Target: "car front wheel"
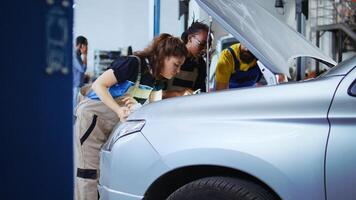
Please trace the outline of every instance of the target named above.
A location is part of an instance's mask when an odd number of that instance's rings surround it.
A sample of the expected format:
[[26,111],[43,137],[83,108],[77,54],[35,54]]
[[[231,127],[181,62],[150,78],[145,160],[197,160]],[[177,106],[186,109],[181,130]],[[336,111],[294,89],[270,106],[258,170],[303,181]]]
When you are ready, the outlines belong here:
[[207,177],[209,178],[204,178],[194,181],[183,186],[170,195],[166,200],[195,200],[199,199],[208,200],[276,200],[280,198],[277,198],[267,190],[260,186],[250,181],[242,180],[233,178],[225,177]]

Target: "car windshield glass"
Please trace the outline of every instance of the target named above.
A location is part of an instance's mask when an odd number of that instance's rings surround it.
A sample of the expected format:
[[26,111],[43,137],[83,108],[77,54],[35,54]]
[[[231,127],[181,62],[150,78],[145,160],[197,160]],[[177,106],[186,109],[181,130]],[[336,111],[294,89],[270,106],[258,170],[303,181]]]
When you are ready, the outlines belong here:
[[356,79],[355,79],[349,89],[349,92],[348,93],[352,96],[356,96]]

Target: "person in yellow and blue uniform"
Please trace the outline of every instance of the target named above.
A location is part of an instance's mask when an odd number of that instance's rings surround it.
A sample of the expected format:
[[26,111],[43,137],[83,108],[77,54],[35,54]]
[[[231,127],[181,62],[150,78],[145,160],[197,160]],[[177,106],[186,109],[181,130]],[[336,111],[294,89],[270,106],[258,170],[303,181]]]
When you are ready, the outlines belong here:
[[215,90],[221,90],[231,88],[237,88],[255,86],[259,82],[262,77],[262,73],[257,65],[257,59],[246,47],[239,43],[232,45],[221,52],[217,65],[215,79],[216,83]]

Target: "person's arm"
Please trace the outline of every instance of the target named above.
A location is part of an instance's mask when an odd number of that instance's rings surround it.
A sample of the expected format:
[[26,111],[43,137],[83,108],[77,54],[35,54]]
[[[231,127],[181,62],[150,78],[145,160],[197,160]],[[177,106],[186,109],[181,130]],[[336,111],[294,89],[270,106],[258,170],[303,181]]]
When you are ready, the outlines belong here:
[[87,65],[87,54],[82,54],[81,58],[82,58],[83,65],[86,67]]
[[191,89],[187,88],[180,90],[164,90],[162,93],[162,95],[163,99],[168,98],[182,96],[190,95],[194,93],[193,92]]
[[150,94],[149,99],[149,103],[156,101],[162,100],[162,90],[157,90],[159,91],[152,91]]
[[86,70],[86,65],[84,65],[82,61],[81,63],[78,59],[81,59],[81,57],[78,58],[77,55],[73,55],[76,57],[73,59],[73,67],[78,71],[82,73],[84,73]]
[[73,68],[74,68],[81,73],[83,73],[87,70],[87,66],[83,63],[82,58],[82,57],[77,54],[76,52],[74,56],[73,54]]
[[198,72],[198,76],[196,80],[194,90],[200,89],[202,93],[207,91],[206,86],[206,79],[207,75],[206,68],[206,63],[201,57],[201,60],[199,66],[200,66]]
[[117,83],[117,80],[114,74],[112,69],[110,69],[106,71],[96,79],[92,86],[92,88],[97,95],[103,103],[116,113],[120,119],[120,121],[125,121],[130,112],[129,108],[125,107],[120,107],[115,101],[111,95],[108,90],[111,86]]
[[221,90],[228,89],[229,87],[229,83],[230,77],[232,73],[234,65],[232,56],[229,51],[225,49],[221,54],[218,61],[216,69],[215,77],[216,85],[215,83],[216,90]]
[[216,82],[216,87],[215,85],[217,91],[218,90],[224,90],[230,88],[228,86],[230,85],[228,83]]

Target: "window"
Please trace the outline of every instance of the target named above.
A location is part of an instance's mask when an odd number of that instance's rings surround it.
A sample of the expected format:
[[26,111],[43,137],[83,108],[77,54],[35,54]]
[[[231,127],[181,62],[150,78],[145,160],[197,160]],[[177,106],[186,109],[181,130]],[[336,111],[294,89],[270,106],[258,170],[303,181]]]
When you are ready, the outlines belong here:
[[356,97],[356,78],[351,85],[348,90],[348,94],[352,96]]

